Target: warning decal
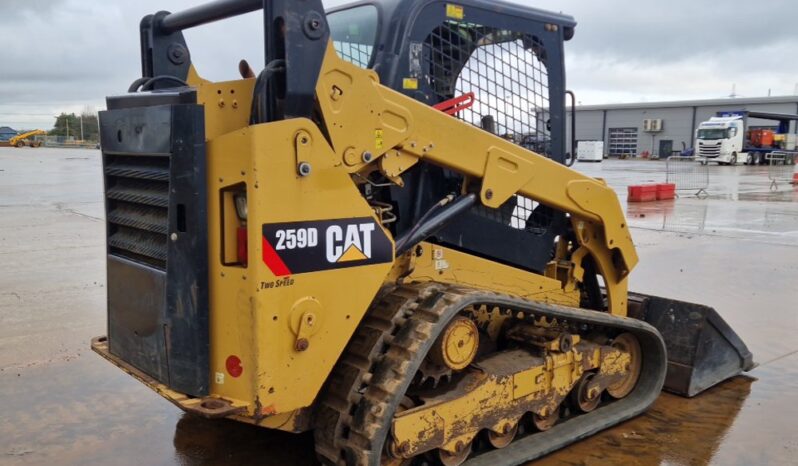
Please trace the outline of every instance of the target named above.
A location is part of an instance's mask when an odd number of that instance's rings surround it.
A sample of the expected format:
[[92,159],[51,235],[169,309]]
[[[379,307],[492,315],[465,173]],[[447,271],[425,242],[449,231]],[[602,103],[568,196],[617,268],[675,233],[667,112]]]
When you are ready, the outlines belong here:
[[344,219],[300,222],[264,224],[262,230],[262,259],[275,276],[279,276],[389,262],[393,260],[392,244],[381,227],[370,217]]

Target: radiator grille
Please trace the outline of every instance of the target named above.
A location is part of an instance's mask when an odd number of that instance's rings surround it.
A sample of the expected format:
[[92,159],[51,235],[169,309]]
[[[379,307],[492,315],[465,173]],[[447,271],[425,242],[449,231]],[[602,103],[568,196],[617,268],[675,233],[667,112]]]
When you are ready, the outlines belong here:
[[109,254],[144,263],[161,270],[166,270],[169,191],[169,156],[121,155],[107,155],[105,165],[108,238]]

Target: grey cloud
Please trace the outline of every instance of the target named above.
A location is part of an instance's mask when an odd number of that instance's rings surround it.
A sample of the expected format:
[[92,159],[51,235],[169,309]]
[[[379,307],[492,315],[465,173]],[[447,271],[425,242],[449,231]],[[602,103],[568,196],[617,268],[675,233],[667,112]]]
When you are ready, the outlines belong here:
[[798,3],[793,0],[768,0],[764,1],[732,0],[721,2],[693,0],[646,1],[612,0],[591,1],[579,0],[541,0],[516,2],[562,11],[575,17],[578,23],[575,37],[569,47],[576,51],[587,51],[604,56],[616,56],[646,63],[684,58],[688,56],[707,55],[731,49],[747,49],[788,39],[795,39],[794,27],[798,12]]
[[2,15],[0,15],[0,25],[17,22],[36,16],[42,16],[46,17],[63,4],[65,0],[3,0],[2,5]]
[[[791,93],[798,78],[798,60],[792,59],[795,37],[792,23],[798,16],[798,2],[783,0],[709,2],[696,0],[645,1],[623,0],[516,0],[522,4],[572,14],[579,23],[574,39],[566,44],[568,86],[576,90],[584,103],[703,97],[717,97],[728,93],[735,82],[740,95],[764,95],[770,87],[777,93]],[[140,75],[138,24],[143,16],[161,10],[177,11],[196,5],[203,0],[2,0],[4,14],[0,18],[0,41],[3,45],[3,63],[0,67],[0,124],[51,126],[54,119],[41,114],[80,110],[86,104],[101,108],[105,96],[124,92],[131,81]],[[263,66],[262,24],[257,12],[185,32],[197,71],[210,80],[236,79],[238,59],[245,58],[256,68]],[[324,1],[328,7],[346,2],[340,0]]]

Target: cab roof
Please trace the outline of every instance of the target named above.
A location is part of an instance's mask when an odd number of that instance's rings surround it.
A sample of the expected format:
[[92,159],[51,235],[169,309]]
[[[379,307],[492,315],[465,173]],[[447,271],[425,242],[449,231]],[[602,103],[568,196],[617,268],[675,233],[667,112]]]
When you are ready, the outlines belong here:
[[572,37],[574,29],[577,23],[572,16],[517,4],[502,0],[459,0],[455,2],[443,0],[361,0],[331,8],[326,12],[331,13],[363,5],[372,5],[378,8],[385,19],[397,17],[406,18],[414,16],[423,8],[432,4],[442,4],[453,3],[464,8],[467,12],[469,8],[475,8],[492,11],[500,14],[529,20],[549,23],[558,25],[564,29],[564,38],[569,41]]

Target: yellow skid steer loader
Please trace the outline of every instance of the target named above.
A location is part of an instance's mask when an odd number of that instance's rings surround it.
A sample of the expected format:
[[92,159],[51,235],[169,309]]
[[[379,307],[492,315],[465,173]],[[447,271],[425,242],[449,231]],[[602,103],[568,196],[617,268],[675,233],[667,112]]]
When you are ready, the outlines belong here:
[[[92,349],[186,411],[211,418],[228,418],[293,433],[313,430],[319,461],[337,465],[400,465],[420,463],[491,465],[523,463],[644,412],[664,388],[690,397],[753,366],[750,352],[720,316],[710,307],[628,292],[626,284],[638,258],[620,203],[610,186],[569,169],[563,44],[575,34],[573,18],[500,1],[368,0],[324,12],[320,0],[222,0],[175,13],[159,12],[141,20],[142,75],[124,95],[109,97],[100,116],[107,224],[108,334],[93,340]],[[265,67],[258,71],[242,60],[239,80],[211,83],[193,65],[182,30],[256,10],[264,16]]]

